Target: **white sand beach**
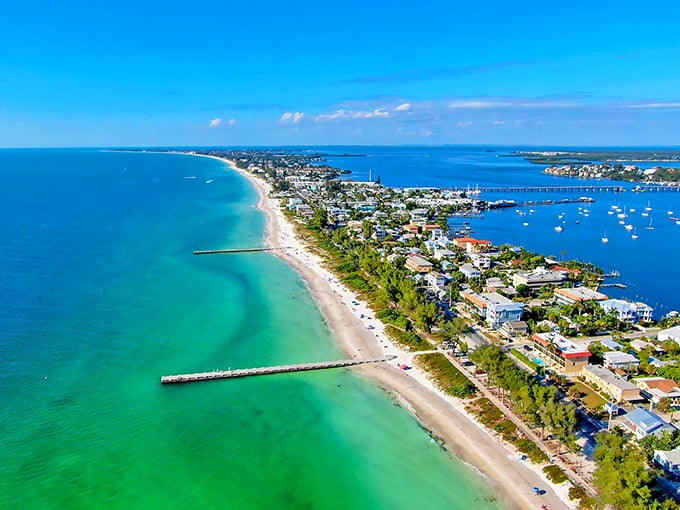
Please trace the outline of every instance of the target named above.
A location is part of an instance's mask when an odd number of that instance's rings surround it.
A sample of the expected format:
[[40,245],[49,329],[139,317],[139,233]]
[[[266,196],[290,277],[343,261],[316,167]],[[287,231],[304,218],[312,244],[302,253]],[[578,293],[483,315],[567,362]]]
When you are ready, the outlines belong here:
[[[259,195],[259,207],[267,217],[265,239],[268,247],[287,247],[273,252],[299,273],[309,289],[342,350],[350,357],[370,357],[394,354],[398,358],[390,362],[359,366],[353,370],[375,381],[400,402],[457,457],[469,464],[486,477],[505,507],[521,509],[538,508],[544,505],[553,510],[577,507],[567,496],[568,485],[564,484],[557,486],[548,481],[540,467],[521,460],[516,450],[498,438],[466,412],[462,401],[445,394],[431,383],[425,372],[415,367],[407,372],[398,368],[399,362],[412,365],[413,355],[398,348],[384,333],[382,323],[374,317],[373,311],[342,284],[324,266],[322,259],[309,251],[295,235],[292,224],[286,219],[277,200],[269,197],[269,184],[238,167],[231,161],[218,157],[254,185]],[[537,497],[531,489],[536,486],[546,490],[545,494]]]

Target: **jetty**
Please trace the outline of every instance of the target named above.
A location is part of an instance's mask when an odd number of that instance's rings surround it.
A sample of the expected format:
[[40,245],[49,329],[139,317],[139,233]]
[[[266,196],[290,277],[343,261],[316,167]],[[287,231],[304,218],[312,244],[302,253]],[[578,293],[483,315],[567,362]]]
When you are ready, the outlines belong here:
[[272,251],[281,249],[285,249],[288,247],[264,247],[260,248],[248,248],[226,249],[199,250],[192,251],[194,255],[221,254],[231,254],[240,253],[259,252]]
[[391,355],[386,357],[372,358],[350,359],[320,362],[262,367],[231,370],[216,370],[211,372],[207,372],[162,376],[161,379],[161,384],[172,384],[234,378],[295,372],[309,371],[345,367],[371,363],[377,363],[389,361],[396,358],[396,356]]

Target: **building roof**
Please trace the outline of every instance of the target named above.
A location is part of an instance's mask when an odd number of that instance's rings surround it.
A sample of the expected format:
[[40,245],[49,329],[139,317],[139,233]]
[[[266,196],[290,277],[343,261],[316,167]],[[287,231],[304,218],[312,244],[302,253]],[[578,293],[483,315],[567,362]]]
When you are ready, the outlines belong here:
[[553,292],[557,295],[560,295],[568,299],[575,301],[585,301],[594,300],[599,301],[606,300],[608,296],[593,290],[586,287],[577,287],[573,288],[558,288]]
[[641,407],[639,407],[624,416],[626,420],[632,423],[647,434],[650,434],[659,428],[669,424],[656,414]]
[[673,338],[680,339],[680,325],[678,326],[674,326],[674,327],[663,330],[660,331],[659,334],[663,334]]
[[601,339],[600,343],[605,346],[615,350],[619,350],[623,349],[623,345],[620,344],[612,339],[607,338],[602,340]]
[[655,389],[659,390],[665,394],[668,394],[676,392],[680,393],[680,387],[678,387],[678,383],[671,379],[667,379],[659,377],[652,377],[648,378],[639,378],[635,380],[639,385],[643,385],[650,389],[650,390]]
[[586,356],[590,356],[590,352],[586,349],[584,349],[579,346],[558,333],[535,333],[532,337],[544,345],[547,346],[552,344],[557,351],[559,351],[563,358],[581,358]]
[[462,292],[463,297],[483,308],[491,306],[503,306],[518,305],[523,307],[523,304],[515,302],[495,292],[478,294],[473,292]]
[[461,243],[459,244],[466,243],[475,244],[492,245],[491,241],[487,240],[478,240],[474,238],[468,237],[458,237],[460,238],[455,238],[452,240],[456,243]]
[[611,351],[602,353],[602,357],[607,363],[616,364],[629,363],[633,363],[637,364],[639,361],[636,357],[631,354],[617,351]]
[[677,448],[669,451],[655,450],[654,455],[656,457],[662,455],[673,465],[680,465],[680,450]]
[[630,390],[637,390],[639,389],[635,384],[621,379],[609,370],[599,365],[587,365],[582,368],[583,371],[587,371],[594,375],[601,380],[606,383],[616,387],[623,391]]

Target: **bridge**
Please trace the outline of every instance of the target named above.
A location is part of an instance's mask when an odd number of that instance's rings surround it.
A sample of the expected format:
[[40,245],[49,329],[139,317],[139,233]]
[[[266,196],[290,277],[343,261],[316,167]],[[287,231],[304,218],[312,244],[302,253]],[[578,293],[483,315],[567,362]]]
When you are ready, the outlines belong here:
[[352,366],[370,363],[377,363],[389,361],[397,357],[390,354],[390,356],[375,358],[351,359],[309,363],[285,365],[232,370],[218,370],[210,372],[206,372],[185,374],[164,376],[161,377],[161,384],[172,384],[234,378],[239,378],[253,376],[327,369]]
[[655,192],[680,191],[680,184],[659,185],[647,184],[625,185],[573,185],[551,186],[507,186],[477,187],[473,190],[469,187],[455,187],[443,188],[457,193],[476,194],[486,193],[541,192],[569,192],[580,193],[603,192]]

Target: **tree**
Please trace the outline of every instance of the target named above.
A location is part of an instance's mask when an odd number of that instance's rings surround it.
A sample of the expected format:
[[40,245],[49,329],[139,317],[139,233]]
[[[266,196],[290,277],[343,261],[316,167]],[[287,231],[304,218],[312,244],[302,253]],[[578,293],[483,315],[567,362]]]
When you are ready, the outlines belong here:
[[660,412],[666,414],[670,414],[671,418],[671,423],[673,419],[673,415],[676,410],[672,403],[671,398],[662,398],[656,406],[656,409]]

